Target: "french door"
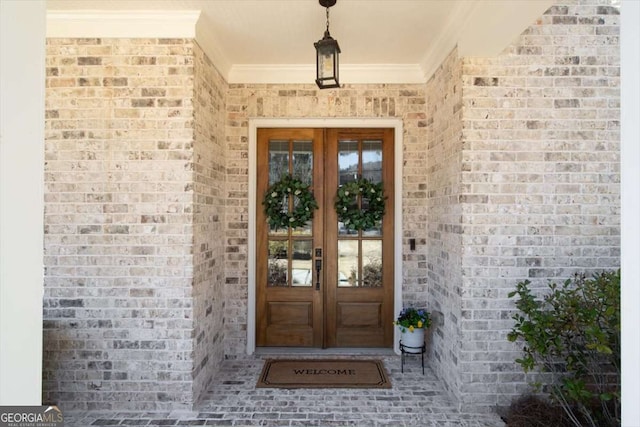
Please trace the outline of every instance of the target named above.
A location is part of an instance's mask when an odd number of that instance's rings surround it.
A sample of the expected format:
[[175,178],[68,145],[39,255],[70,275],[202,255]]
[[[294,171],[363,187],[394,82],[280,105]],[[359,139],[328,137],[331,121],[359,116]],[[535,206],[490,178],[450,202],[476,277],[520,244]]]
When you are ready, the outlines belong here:
[[[257,346],[334,347],[391,347],[393,343],[393,292],[394,264],[393,248],[394,188],[393,129],[257,129],[257,167],[256,322]],[[336,197],[339,187],[363,179],[373,184],[382,183],[385,215],[371,226],[360,229],[340,220],[335,208]],[[286,176],[309,187],[318,206],[311,220],[295,227],[270,225],[264,203],[266,197],[278,197],[278,205],[284,218],[306,203],[292,192],[266,192],[275,184],[278,189]],[[354,209],[366,213],[370,211],[368,197],[353,196]]]

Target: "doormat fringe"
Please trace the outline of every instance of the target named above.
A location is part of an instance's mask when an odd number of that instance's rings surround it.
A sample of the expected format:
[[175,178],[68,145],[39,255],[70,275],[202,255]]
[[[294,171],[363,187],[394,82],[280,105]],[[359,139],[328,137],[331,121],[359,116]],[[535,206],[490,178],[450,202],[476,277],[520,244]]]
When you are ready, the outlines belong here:
[[381,360],[319,359],[267,359],[256,386],[260,388],[391,388],[391,384]]

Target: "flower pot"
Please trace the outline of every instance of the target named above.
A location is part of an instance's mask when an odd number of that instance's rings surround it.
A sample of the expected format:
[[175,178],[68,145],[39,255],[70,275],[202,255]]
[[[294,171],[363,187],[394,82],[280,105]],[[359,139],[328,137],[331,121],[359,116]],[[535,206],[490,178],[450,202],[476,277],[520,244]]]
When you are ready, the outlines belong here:
[[416,328],[412,331],[407,329],[403,332],[401,332],[401,344],[403,345],[405,353],[421,353],[425,342],[425,332],[424,328]]

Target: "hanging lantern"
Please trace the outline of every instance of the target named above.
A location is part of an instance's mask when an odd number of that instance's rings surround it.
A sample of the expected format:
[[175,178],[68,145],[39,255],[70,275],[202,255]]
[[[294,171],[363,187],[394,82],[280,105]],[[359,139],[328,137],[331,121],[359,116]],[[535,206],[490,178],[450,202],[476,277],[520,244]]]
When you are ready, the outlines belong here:
[[329,8],[335,4],[337,0],[319,0],[320,5],[326,8],[326,28],[323,38],[314,44],[316,51],[316,83],[320,89],[340,87],[339,80],[339,59],[340,49],[337,41],[331,37],[329,30]]

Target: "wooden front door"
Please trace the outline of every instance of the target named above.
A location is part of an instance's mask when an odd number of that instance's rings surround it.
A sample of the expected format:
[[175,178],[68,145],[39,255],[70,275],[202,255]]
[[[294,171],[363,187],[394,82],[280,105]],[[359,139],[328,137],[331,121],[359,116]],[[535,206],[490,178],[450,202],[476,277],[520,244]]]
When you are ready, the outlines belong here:
[[[393,129],[258,129],[257,190],[256,330],[257,346],[334,347],[391,347],[393,342],[393,289],[394,285],[393,226],[394,210]],[[351,227],[340,220],[335,208],[335,202],[339,187],[364,178],[371,183],[383,183],[385,214],[381,220],[363,230]],[[292,212],[301,204],[295,195],[288,196],[268,190],[286,175],[309,186],[318,205],[310,221],[298,227],[270,226],[263,205],[264,197],[280,197],[282,210]],[[366,212],[369,201],[366,197],[358,196],[352,200]]]

